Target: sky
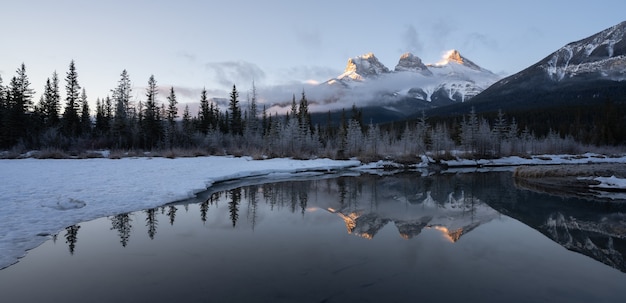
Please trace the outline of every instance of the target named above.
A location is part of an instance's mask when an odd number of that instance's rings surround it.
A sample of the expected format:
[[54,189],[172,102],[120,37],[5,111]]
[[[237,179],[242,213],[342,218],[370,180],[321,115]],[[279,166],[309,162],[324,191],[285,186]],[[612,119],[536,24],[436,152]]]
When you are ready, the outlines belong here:
[[170,87],[174,87],[180,103],[198,102],[202,88],[206,88],[209,96],[226,98],[235,83],[244,101],[254,81],[261,103],[285,102],[315,84],[341,75],[349,58],[372,52],[386,66],[393,70],[403,52],[411,52],[427,63],[436,63],[447,50],[456,49],[465,57],[482,67],[503,76],[514,74],[535,63],[566,44],[584,38],[626,20],[626,0],[600,0],[584,4],[579,1],[544,0],[508,1],[475,0],[471,1],[416,1],[376,0],[368,1],[336,0],[298,1],[276,0],[256,1],[252,0],[206,1],[176,0],[114,0],[100,1],[56,0],[18,1],[0,0],[0,26],[3,38],[0,44],[0,75],[6,85],[23,62],[37,101],[47,79],[56,71],[61,79],[61,95],[64,96],[65,77],[71,60],[75,61],[79,84],[84,87],[91,103],[110,94],[117,84],[122,70],[127,69],[134,87],[134,101],[143,101],[149,76],[154,75],[161,92],[159,102],[165,102]]

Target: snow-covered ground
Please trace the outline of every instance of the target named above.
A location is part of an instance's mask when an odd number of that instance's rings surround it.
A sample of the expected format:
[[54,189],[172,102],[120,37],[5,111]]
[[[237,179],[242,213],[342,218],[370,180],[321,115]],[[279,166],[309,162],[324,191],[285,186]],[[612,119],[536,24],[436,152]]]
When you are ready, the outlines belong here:
[[[394,165],[385,161],[364,165],[355,160],[341,161],[324,159],[308,160],[274,159],[257,161],[249,158],[220,157],[174,158],[126,158],[122,159],[48,160],[27,159],[17,160],[0,160],[0,269],[13,264],[29,250],[36,247],[68,226],[106,216],[152,208],[183,199],[190,198],[219,181],[259,176],[284,180],[295,173],[356,167],[365,171]],[[493,160],[455,160],[444,162],[451,167],[544,164],[619,163],[626,163],[626,157],[605,157],[593,154],[578,155],[546,155],[527,158],[511,157]],[[626,181],[600,180],[604,184],[616,184],[626,187]],[[425,168],[430,160],[424,157],[423,163],[417,167]]]
[[106,216],[152,208],[176,201],[188,198],[219,181],[256,176],[264,176],[285,179],[285,174],[316,170],[332,170],[360,165],[360,161],[338,161],[325,159],[305,160],[276,159],[256,161],[249,158],[219,157],[202,157],[173,159],[161,158],[126,158],[118,160],[104,159],[69,160],[40,160],[34,159],[12,160],[0,160],[0,269],[13,264],[29,250],[38,246],[67,226]]

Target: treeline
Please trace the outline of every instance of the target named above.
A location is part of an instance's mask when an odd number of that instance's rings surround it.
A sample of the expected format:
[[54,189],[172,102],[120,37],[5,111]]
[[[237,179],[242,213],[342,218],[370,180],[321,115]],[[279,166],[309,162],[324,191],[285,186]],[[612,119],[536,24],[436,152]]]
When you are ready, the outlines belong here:
[[256,88],[253,83],[243,106],[237,87],[233,85],[227,109],[222,111],[207,96],[206,88],[199,95],[200,108],[195,116],[191,114],[187,105],[180,115],[175,89],[171,86],[165,102],[159,102],[159,90],[155,76],[149,76],[143,100],[132,100],[132,86],[127,70],[122,71],[117,86],[111,90],[111,96],[96,100],[95,116],[92,116],[85,89],[80,86],[74,60],[65,75],[65,99],[62,105],[59,76],[55,73],[46,81],[43,93],[36,104],[33,99],[34,92],[28,79],[25,66],[21,65],[6,86],[0,81],[0,148],[18,153],[30,150],[84,151],[98,149],[164,152],[176,150],[191,151],[191,155],[248,155],[256,158],[275,157],[311,158],[318,157],[342,158],[359,157],[371,160],[389,158],[416,161],[424,155],[440,158],[456,156],[459,152],[471,157],[494,157],[543,153],[577,153],[584,148],[570,136],[561,137],[556,130],[549,130],[545,135],[537,136],[528,128],[520,129],[514,119],[509,119],[501,112],[490,119],[477,115],[474,111],[452,123],[444,122],[430,123],[425,116],[400,128],[387,128],[363,121],[361,112],[355,105],[347,113],[343,110],[339,124],[329,120],[323,125],[312,123],[308,107],[309,103],[304,90],[299,97],[293,96],[290,110],[286,115],[270,114],[265,107],[258,109]]

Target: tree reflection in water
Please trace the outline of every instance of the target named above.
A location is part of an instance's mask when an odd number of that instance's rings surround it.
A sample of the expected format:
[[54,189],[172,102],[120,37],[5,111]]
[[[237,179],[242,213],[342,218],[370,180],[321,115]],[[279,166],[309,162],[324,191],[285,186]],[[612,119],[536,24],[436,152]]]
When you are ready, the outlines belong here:
[[[382,228],[392,222],[401,238],[408,239],[418,237],[424,229],[436,230],[451,242],[458,242],[462,237],[485,223],[504,215],[512,217],[537,230],[569,250],[584,254],[626,273],[626,263],[623,256],[626,251],[626,205],[618,203],[597,203],[534,192],[514,186],[510,173],[485,173],[443,174],[427,176],[406,173],[387,176],[367,175],[282,182],[231,188],[208,193],[203,201],[184,202],[197,204],[201,223],[208,224],[211,210],[219,210],[219,201],[226,202],[228,216],[232,228],[255,228],[259,223],[260,211],[285,211],[305,217],[308,211],[324,210],[344,221],[348,233],[372,240]],[[112,230],[116,230],[123,248],[128,245],[133,226],[130,214],[126,213],[110,217]],[[148,237],[153,240],[158,230],[158,207],[134,214],[145,216]],[[65,238],[71,255],[75,250],[80,226],[75,225],[66,228]],[[161,206],[161,215],[169,219],[170,225],[174,227],[177,205]],[[243,210],[248,224],[238,225],[242,209],[242,198],[247,203]]]
[[111,230],[117,230],[118,234],[120,238],[120,242],[123,247],[127,247],[132,229],[132,223],[131,225],[132,220],[129,213],[125,213],[117,215],[111,217],[111,223],[112,225]]
[[71,255],[73,255],[75,250],[76,243],[78,239],[77,237],[78,235],[78,231],[81,227],[78,225],[73,225],[66,228],[66,233],[65,238],[68,245],[69,251]]

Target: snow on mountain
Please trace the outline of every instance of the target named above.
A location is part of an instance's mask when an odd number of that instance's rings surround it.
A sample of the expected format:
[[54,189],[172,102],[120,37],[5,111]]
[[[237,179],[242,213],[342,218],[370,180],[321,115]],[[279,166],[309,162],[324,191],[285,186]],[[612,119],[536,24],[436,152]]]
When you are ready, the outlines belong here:
[[336,214],[345,222],[348,233],[368,239],[372,239],[386,224],[393,222],[402,238],[408,239],[418,236],[424,228],[437,230],[447,239],[451,242],[456,242],[464,235],[481,225],[489,222],[498,217],[500,213],[474,197],[467,197],[463,192],[459,195],[450,192],[445,201],[438,201],[433,198],[430,192],[427,192],[421,201],[414,201],[414,204],[407,205],[403,203],[390,203],[378,205],[376,209],[362,208],[351,206],[344,206],[339,209],[327,208],[329,212]]
[[[326,82],[329,85],[341,85],[347,89],[352,89],[351,94],[361,96],[368,96],[372,99],[387,98],[386,103],[392,103],[403,99],[428,101],[430,108],[465,101],[475,96],[500,79],[497,75],[479,66],[463,56],[456,50],[450,50],[437,64],[424,64],[420,58],[410,53],[406,53],[401,56],[393,71],[391,71],[386,67],[371,53],[349,59],[344,73],[337,77]],[[382,100],[371,100],[380,104]]]
[[548,75],[550,79],[557,82],[565,79],[587,74],[591,74],[617,81],[621,81],[626,80],[626,41],[624,38],[626,31],[626,21],[607,29],[587,38],[568,44],[552,54],[539,65]]
[[386,74],[391,71],[385,66],[370,52],[364,55],[355,57],[349,59],[347,65],[343,74],[338,77],[338,79],[342,79],[347,78],[354,80],[361,81],[367,78],[374,78],[381,75]]
[[501,80],[490,86],[471,102],[463,111],[468,111],[470,106],[474,107],[476,111],[493,111],[497,109],[508,110],[519,110],[536,109],[540,107],[554,107],[578,105],[591,106],[589,105],[610,100],[614,102],[623,102],[626,98],[626,50],[626,21],[585,38],[568,44],[550,54],[543,59],[523,70]]
[[432,73],[419,57],[416,56],[411,53],[406,53],[401,56],[399,61],[394,70],[397,72],[401,72],[405,71],[414,72],[420,73],[426,76],[432,75]]

